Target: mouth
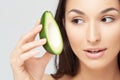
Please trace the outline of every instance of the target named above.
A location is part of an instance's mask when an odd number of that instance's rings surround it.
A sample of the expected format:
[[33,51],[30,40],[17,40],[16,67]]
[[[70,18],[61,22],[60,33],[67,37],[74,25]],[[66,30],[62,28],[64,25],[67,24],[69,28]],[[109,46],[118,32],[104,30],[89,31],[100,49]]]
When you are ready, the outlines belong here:
[[86,52],[92,54],[96,54],[104,51],[108,49],[106,48],[92,48],[84,50]]
[[106,53],[104,52],[108,49],[106,48],[88,48],[90,49],[85,49],[84,51],[86,56],[89,58],[93,59],[97,59],[101,57]]

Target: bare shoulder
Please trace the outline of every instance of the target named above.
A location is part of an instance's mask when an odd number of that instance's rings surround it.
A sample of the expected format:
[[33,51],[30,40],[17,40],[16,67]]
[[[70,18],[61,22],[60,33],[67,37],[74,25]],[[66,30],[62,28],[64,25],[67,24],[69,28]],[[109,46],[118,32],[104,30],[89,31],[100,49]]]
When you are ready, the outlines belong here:
[[52,76],[48,74],[44,74],[43,79],[41,80],[55,80]]
[[[43,79],[41,80],[55,80],[52,76],[48,74],[44,74]],[[71,80],[71,78],[72,77],[65,75],[58,80]]]

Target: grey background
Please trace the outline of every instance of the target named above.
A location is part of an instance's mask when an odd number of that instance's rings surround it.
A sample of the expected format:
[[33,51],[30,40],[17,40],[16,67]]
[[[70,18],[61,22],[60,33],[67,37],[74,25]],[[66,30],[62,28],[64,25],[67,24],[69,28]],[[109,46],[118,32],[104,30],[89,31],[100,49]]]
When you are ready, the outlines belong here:
[[[54,15],[57,6],[58,0],[0,0],[0,38],[1,36],[0,41],[0,80],[13,80],[13,76],[12,71],[10,66],[9,61],[10,54],[12,50],[15,46],[17,42],[21,35],[25,33],[31,29],[34,25],[36,21],[40,18],[42,14],[45,10],[49,10],[53,12]],[[54,72],[53,60],[51,60],[47,67],[45,72],[47,73],[51,73]]]

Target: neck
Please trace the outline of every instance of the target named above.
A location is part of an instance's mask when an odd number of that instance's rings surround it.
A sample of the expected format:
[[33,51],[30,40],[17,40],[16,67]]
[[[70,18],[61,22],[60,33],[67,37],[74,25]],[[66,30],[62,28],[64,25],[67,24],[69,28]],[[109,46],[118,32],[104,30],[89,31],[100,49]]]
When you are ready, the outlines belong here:
[[82,64],[81,65],[80,71],[79,74],[72,80],[120,80],[120,72],[118,66],[117,60],[115,61],[113,61],[112,64],[110,64],[100,69],[91,69]]

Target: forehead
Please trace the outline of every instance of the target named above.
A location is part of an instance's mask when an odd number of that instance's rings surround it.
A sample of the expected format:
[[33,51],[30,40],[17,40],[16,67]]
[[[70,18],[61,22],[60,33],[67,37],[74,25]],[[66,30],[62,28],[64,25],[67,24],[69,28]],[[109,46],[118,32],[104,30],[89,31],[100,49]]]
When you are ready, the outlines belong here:
[[94,11],[92,10],[97,11],[101,11],[107,8],[111,7],[119,9],[120,8],[120,4],[119,0],[67,0],[66,7],[66,11],[68,11],[72,9],[79,9],[83,11]]

